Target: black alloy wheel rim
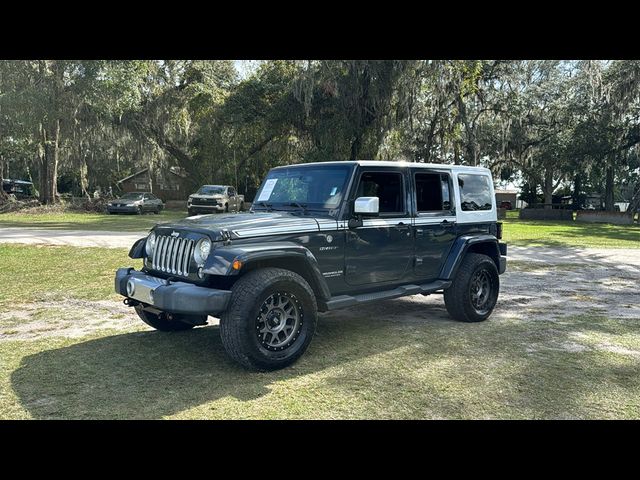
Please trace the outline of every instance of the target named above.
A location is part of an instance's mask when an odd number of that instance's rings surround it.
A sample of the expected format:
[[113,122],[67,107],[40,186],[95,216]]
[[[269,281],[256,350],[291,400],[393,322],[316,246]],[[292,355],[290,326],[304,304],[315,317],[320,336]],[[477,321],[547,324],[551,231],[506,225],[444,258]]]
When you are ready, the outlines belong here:
[[267,297],[262,304],[258,312],[256,319],[256,331],[258,339],[261,345],[268,350],[273,351],[283,351],[292,346],[298,338],[303,324],[303,311],[302,306],[296,296],[287,292],[276,292]]
[[490,301],[492,293],[492,284],[489,272],[485,268],[475,271],[471,279],[470,288],[471,304],[479,314],[483,314],[487,312],[490,306]]

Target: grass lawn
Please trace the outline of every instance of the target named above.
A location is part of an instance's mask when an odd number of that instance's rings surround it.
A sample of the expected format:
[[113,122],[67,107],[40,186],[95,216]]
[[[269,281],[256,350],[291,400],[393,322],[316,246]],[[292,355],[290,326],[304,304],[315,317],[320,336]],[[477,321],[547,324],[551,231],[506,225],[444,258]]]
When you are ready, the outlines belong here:
[[508,218],[503,221],[503,239],[507,244],[526,246],[562,246],[608,248],[640,248],[640,226],[627,226],[604,224],[592,224],[562,221],[549,221],[523,220]]
[[[112,294],[112,276],[117,266],[138,265],[126,256],[126,250],[0,245],[0,415],[0,419],[33,418],[401,418],[640,418],[640,336],[636,319],[585,315],[542,321],[534,315],[522,317],[503,315],[478,324],[464,324],[447,319],[440,297],[408,297],[321,315],[316,336],[305,356],[291,368],[271,373],[246,372],[225,357],[216,325],[185,332],[165,333],[149,330]],[[98,323],[93,331],[76,337],[63,336],[56,329],[60,324],[86,321],[104,311],[105,327]],[[29,322],[38,334],[33,338],[21,337],[10,330],[19,322]]]
[[81,248],[50,246],[28,246],[0,243],[0,310],[12,308],[13,302],[36,302],[44,297],[53,300],[73,298],[77,299],[96,300],[118,297],[113,290],[113,278],[117,267],[132,266],[138,269],[142,267],[141,260],[128,258],[128,249],[113,249]]
[[159,215],[152,214],[138,215],[123,214],[111,215],[100,213],[46,213],[38,214],[10,213],[0,214],[0,227],[29,227],[62,230],[88,230],[111,231],[143,231],[148,230],[158,223],[184,218],[188,215],[184,210],[163,210]]

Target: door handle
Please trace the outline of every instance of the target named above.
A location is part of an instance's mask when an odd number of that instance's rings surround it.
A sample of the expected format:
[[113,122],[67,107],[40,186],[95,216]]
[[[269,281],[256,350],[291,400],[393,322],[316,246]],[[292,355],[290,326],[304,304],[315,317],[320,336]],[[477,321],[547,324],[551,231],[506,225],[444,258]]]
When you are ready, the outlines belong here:
[[415,231],[415,233],[416,237],[420,237],[423,236],[424,232],[424,230],[420,228],[417,228]]
[[445,219],[441,222],[441,226],[447,228],[453,227],[455,224],[455,222],[450,222]]

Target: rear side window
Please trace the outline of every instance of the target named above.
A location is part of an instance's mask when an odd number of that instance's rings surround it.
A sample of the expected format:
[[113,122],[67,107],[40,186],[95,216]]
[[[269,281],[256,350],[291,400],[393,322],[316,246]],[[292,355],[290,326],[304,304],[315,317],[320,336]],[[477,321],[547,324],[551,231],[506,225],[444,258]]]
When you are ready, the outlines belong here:
[[450,196],[448,175],[435,173],[415,173],[416,197],[417,212],[434,212],[447,211],[451,210]]
[[458,182],[460,191],[461,207],[463,211],[467,211],[492,210],[492,201],[491,190],[488,176],[484,175],[468,174],[458,174]]

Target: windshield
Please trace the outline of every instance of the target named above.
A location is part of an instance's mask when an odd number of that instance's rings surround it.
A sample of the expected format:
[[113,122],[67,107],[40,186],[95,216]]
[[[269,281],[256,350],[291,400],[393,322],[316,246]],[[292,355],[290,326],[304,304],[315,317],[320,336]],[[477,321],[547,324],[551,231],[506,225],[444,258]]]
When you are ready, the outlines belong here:
[[195,193],[203,195],[207,195],[224,194],[225,190],[225,187],[221,186],[203,186]]
[[128,193],[120,197],[120,199],[125,200],[138,200],[142,199],[142,193]]
[[339,207],[342,199],[351,167],[338,165],[325,166],[319,165],[311,167],[291,167],[274,169],[269,172],[255,198],[254,204],[259,208],[287,206],[285,207],[305,207],[311,209],[335,209]]

